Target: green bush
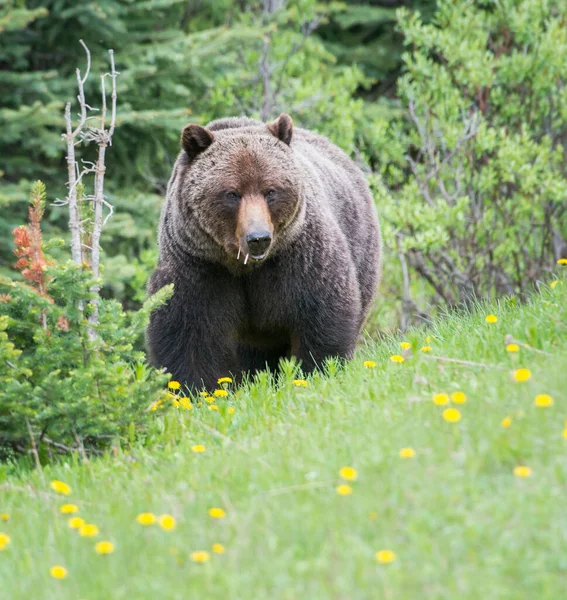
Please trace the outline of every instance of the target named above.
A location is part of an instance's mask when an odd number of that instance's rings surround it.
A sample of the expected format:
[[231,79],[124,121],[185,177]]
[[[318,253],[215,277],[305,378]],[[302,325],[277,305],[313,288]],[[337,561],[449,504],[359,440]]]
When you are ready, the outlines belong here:
[[427,302],[421,302],[421,309],[428,304],[454,306],[476,299],[514,293],[523,299],[535,283],[551,271],[557,259],[567,254],[567,165],[564,146],[567,136],[567,54],[566,3],[552,0],[504,0],[497,2],[454,1],[442,0],[432,24],[424,25],[417,14],[399,10],[399,26],[411,51],[404,55],[406,73],[399,81],[399,93],[405,109],[404,116],[378,126],[381,136],[375,151],[382,160],[381,176],[374,179],[381,209],[386,244],[408,274],[399,280],[398,295],[404,299],[404,322],[420,311],[415,287],[427,289]]
[[171,289],[165,289],[145,303],[142,309],[127,316],[118,301],[98,299],[98,324],[94,326],[87,320],[93,305],[88,302],[93,298],[90,270],[72,263],[56,263],[43,251],[49,249],[41,241],[40,223],[43,210],[44,186],[39,182],[32,187],[32,206],[30,210],[30,226],[15,229],[17,266],[22,272],[23,280],[2,276],[0,283],[0,453],[24,452],[34,448],[41,454],[77,449],[97,453],[124,435],[130,440],[144,434],[149,407],[162,395],[167,377],[146,366],[144,354],[133,349],[134,343],[144,328],[151,310],[171,296]]

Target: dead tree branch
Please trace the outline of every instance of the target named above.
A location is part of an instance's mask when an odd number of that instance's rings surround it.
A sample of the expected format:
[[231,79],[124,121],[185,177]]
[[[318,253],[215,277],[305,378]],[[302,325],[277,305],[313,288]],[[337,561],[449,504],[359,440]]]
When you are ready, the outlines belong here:
[[[111,71],[101,75],[101,84],[102,104],[99,117],[89,116],[89,111],[97,111],[86,102],[84,86],[90,73],[91,63],[91,54],[85,43],[79,40],[87,55],[87,67],[83,77],[79,68],[76,72],[78,91],[77,99],[79,103],[79,122],[73,130],[70,102],[65,107],[66,132],[63,136],[67,145],[68,193],[66,201],[57,199],[55,204],[59,206],[67,204],[69,208],[69,226],[71,233],[71,251],[73,260],[76,264],[89,263],[96,281],[90,290],[94,292],[93,309],[88,321],[94,326],[98,321],[98,294],[100,287],[98,280],[100,276],[100,239],[104,225],[113,212],[113,208],[104,195],[104,187],[106,148],[111,145],[116,123],[116,110],[117,100],[116,79],[119,74],[116,70],[113,50],[109,50]],[[78,186],[83,184],[83,177],[94,173],[94,193],[90,195],[81,194],[81,199],[85,202],[92,202],[92,219],[81,220],[78,192]],[[75,151],[75,147],[83,142],[87,143],[93,141],[98,145],[98,154],[96,163],[82,160],[84,167],[79,169]],[[106,129],[107,110],[106,77],[110,77],[112,84],[110,115],[110,126]],[[96,118],[101,119],[98,126],[89,124]],[[109,213],[103,221],[103,210],[106,206]],[[94,338],[94,329],[91,328],[91,338]]]
[[77,176],[75,152],[76,139],[81,133],[86,121],[87,115],[87,106],[85,101],[84,84],[90,72],[91,60],[91,56],[89,50],[82,40],[79,41],[85,50],[87,57],[87,66],[84,77],[81,77],[81,73],[80,68],[76,70],[77,83],[78,87],[78,98],[80,109],[80,119],[77,127],[73,130],[71,114],[71,103],[66,103],[65,110],[66,133],[61,136],[66,140],[67,148],[68,186],[69,189],[67,198],[65,203],[69,206],[69,227],[71,234],[71,252],[73,261],[77,264],[81,264],[82,260],[81,245],[81,233],[79,213],[79,209],[77,201]]
[[[95,169],[94,194],[94,219],[91,243],[91,266],[95,280],[99,280],[100,272],[100,241],[103,225],[103,206],[111,207],[104,197],[104,180],[106,168],[105,163],[106,148],[111,145],[116,121],[116,78],[118,74],[115,68],[114,54],[113,50],[109,50],[111,72],[101,76],[102,109],[99,129],[90,128],[85,137],[96,141],[98,145],[98,157]],[[107,111],[105,81],[105,77],[110,77],[112,82],[111,109],[111,118],[109,130],[105,130]],[[95,325],[98,321],[98,293],[101,285],[96,281],[90,290],[96,293],[91,303],[95,306],[88,320]]]

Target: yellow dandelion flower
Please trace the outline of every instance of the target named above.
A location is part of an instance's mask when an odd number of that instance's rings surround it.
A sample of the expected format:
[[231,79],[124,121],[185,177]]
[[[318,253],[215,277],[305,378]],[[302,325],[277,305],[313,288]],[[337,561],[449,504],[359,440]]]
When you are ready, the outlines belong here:
[[224,509],[214,507],[209,509],[208,514],[213,518],[221,519],[226,517],[226,513]]
[[550,395],[546,394],[540,394],[535,397],[534,402],[534,406],[544,408],[553,406],[554,402],[552,397]]
[[228,383],[229,384],[233,382],[232,378],[228,377],[223,377],[218,379],[217,383],[220,385],[224,383]]
[[192,410],[192,403],[190,399],[185,397],[184,397],[180,399],[180,405],[183,411],[184,410]]
[[456,404],[463,404],[466,402],[467,398],[465,394],[462,391],[452,392],[451,397],[452,401]]
[[399,452],[399,456],[402,458],[406,459],[415,457],[416,453],[414,449],[410,447],[406,447],[408,448],[402,448]]
[[443,411],[443,418],[448,422],[453,423],[457,422],[461,420],[461,414],[458,409],[452,408],[448,408]]
[[399,355],[394,355],[390,356],[390,358],[391,361],[397,363],[403,363],[405,359],[404,358],[403,356]]
[[99,541],[95,546],[95,550],[98,554],[103,555],[110,554],[114,552],[114,545],[112,542],[108,541]]
[[562,437],[565,439],[567,439],[567,428],[565,428],[562,433]]
[[71,489],[69,485],[61,481],[57,480],[53,480],[50,484],[51,489],[55,490],[54,491],[63,495],[68,495],[71,493]]
[[190,554],[190,560],[197,563],[205,563],[209,561],[210,560],[210,556],[209,552],[202,550],[200,551],[195,551]]
[[11,539],[6,533],[0,532],[0,551],[2,551],[11,543]]
[[518,344],[512,343],[506,345],[506,351],[510,353],[515,353],[519,352],[520,348]]
[[376,512],[373,511],[368,513],[368,516],[370,520],[377,520],[378,516],[377,512]]
[[431,351],[431,348],[428,344],[427,346],[423,346],[420,350],[422,352],[426,353]]
[[193,445],[191,448],[191,450],[195,453],[201,453],[205,452],[205,446],[203,445]]
[[100,529],[96,525],[92,524],[83,523],[79,528],[79,535],[83,537],[93,537],[98,535]]
[[557,260],[557,264],[562,265],[567,265],[567,258],[561,258]]
[[205,396],[209,396],[209,393],[206,391],[202,391],[198,393],[201,395],[199,396],[207,397]]
[[225,552],[225,548],[222,544],[218,543],[214,543],[212,546],[212,551],[217,554],[224,554]]
[[59,507],[61,508],[59,509],[62,514],[71,514],[79,512],[79,508],[77,505],[73,504],[65,504]]
[[526,368],[520,368],[515,371],[513,375],[515,381],[519,382],[523,382],[528,381],[531,377],[532,375],[530,370]]
[[227,411],[228,413],[228,414],[232,415],[235,411],[235,408],[233,407],[229,407]]
[[298,387],[305,387],[307,386],[307,382],[306,380],[296,379],[298,380],[293,380],[293,385],[297,386]]
[[214,403],[216,400],[217,399],[213,396],[208,396],[204,398],[205,401],[210,404],[210,403]]
[[490,314],[485,317],[485,321],[488,323],[493,324],[497,322],[498,321],[498,317],[496,315]]
[[349,481],[353,481],[357,479],[358,475],[357,470],[354,468],[349,466],[345,466],[340,469],[339,472],[340,477],[344,479]]
[[390,550],[379,550],[375,555],[376,561],[382,564],[388,564],[394,562],[397,558],[395,553]]
[[550,283],[550,286],[553,290],[558,285],[559,281],[560,280],[554,280],[554,281]]
[[509,428],[511,425],[512,421],[510,416],[506,416],[501,422],[501,426],[504,428]]
[[532,470],[530,467],[526,466],[516,466],[513,470],[513,474],[518,477],[525,478],[530,477],[532,474]]
[[342,484],[336,487],[336,493],[342,496],[346,496],[352,494],[353,490],[353,489],[350,485],[346,484]]
[[209,405],[208,408],[211,411],[219,411],[219,407],[217,405],[213,404],[211,405]]
[[169,531],[175,529],[176,525],[176,521],[174,517],[170,515],[166,514],[159,516],[159,524],[164,530]]
[[449,404],[449,396],[445,393],[436,393],[438,394],[434,394],[432,398],[434,403],[439,406],[445,405]]
[[55,565],[50,568],[49,572],[51,577],[57,579],[63,579],[67,577],[68,572],[66,568],[62,566],[58,565]]
[[143,513],[141,513],[137,515],[136,520],[138,523],[145,526],[153,524],[156,522],[156,517],[153,513],[147,512]]
[[213,392],[213,395],[216,397],[224,397],[228,396],[228,391],[223,389],[218,389]]
[[83,519],[79,517],[73,517],[68,519],[67,523],[69,528],[74,529],[80,529],[85,523],[84,519]]
[[172,390],[178,390],[182,387],[181,386],[180,382],[173,380],[168,382],[168,388]]
[[402,350],[407,350],[411,348],[411,343],[405,341],[400,343],[400,346]]
[[9,514],[5,513],[1,513],[0,516],[0,520],[4,522],[6,522],[10,519]]
[[376,362],[372,361],[364,361],[363,366],[366,368],[375,368],[376,366]]

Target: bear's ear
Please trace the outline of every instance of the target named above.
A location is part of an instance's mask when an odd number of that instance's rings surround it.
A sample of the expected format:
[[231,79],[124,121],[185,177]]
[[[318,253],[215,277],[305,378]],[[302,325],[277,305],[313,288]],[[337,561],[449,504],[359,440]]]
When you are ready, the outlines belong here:
[[268,125],[269,131],[276,137],[286,144],[289,145],[291,141],[293,133],[293,122],[291,117],[287,113],[282,113],[280,116]]
[[191,161],[199,154],[208,148],[214,142],[214,137],[212,133],[205,128],[196,124],[188,124],[183,130],[181,138],[181,145]]

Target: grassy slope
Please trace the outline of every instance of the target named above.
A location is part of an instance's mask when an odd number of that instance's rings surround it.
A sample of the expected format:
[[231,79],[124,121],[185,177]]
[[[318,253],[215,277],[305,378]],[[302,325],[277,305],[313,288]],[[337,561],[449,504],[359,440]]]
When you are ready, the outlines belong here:
[[[224,401],[218,414],[204,409],[170,415],[164,421],[166,447],[150,451],[141,449],[79,465],[79,460],[38,472],[9,476],[0,489],[0,512],[11,513],[10,521],[0,525],[13,541],[0,555],[0,597],[13,600],[36,598],[78,599],[231,598],[254,599],[340,598],[555,599],[564,597],[567,562],[567,441],[562,436],[567,410],[567,280],[518,309],[510,303],[489,307],[500,319],[491,325],[485,322],[486,306],[470,316],[446,316],[430,330],[432,354],[414,353],[402,365],[391,362],[388,356],[399,352],[399,339],[364,347],[346,370],[312,378],[306,388],[296,388],[289,382],[277,389],[265,379],[228,400],[237,410],[229,416]],[[72,485],[70,500],[79,504],[82,516],[102,529],[99,538],[113,540],[116,553],[99,557],[93,550],[95,539],[82,538],[68,528],[57,508],[66,500],[49,490],[49,481],[55,477]],[[461,422],[450,424],[442,419],[443,408],[430,401],[434,392],[465,391]],[[168,532],[155,525],[144,529],[134,518],[142,511],[174,514],[178,528]],[[354,465],[359,473],[352,496],[339,496],[335,490],[340,466]],[[191,563],[187,555],[197,549],[210,549],[213,542],[222,542],[227,550],[204,564]],[[523,348],[516,356],[505,352],[505,333],[549,354]],[[374,553],[382,548],[395,551],[398,559],[390,565],[377,564]],[[431,354],[485,363],[490,368],[439,362]],[[513,382],[511,372],[518,366],[530,368],[534,376],[526,383]],[[532,401],[538,393],[549,393],[556,401],[552,408],[536,408]],[[48,568],[60,563],[70,571],[66,581],[50,579]],[[534,475],[524,480],[511,473],[519,464],[530,465]],[[407,338],[416,349],[424,345],[424,332],[412,332]],[[227,510],[226,519],[214,520],[206,512],[216,506]],[[398,450],[409,446],[417,450],[415,459],[400,459]],[[191,452],[193,443],[207,446],[203,455]],[[513,418],[508,430],[499,424],[507,414]],[[364,369],[362,361],[376,360],[376,369]]]

